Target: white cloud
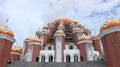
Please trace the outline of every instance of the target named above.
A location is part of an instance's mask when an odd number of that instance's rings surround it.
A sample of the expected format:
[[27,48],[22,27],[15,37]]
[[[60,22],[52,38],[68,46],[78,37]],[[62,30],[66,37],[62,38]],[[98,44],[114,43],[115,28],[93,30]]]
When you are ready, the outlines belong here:
[[[0,11],[4,12],[8,15],[10,19],[9,21],[9,25],[13,30],[15,34],[15,38],[17,39],[18,44],[22,43],[26,36],[28,36],[31,31],[33,36],[35,32],[38,28],[41,28],[46,24],[49,22],[52,22],[54,19],[64,17],[70,18],[77,21],[82,24],[88,27],[92,30],[95,30],[98,34],[100,26],[104,21],[106,12],[113,10],[113,8],[119,5],[120,1],[120,0],[108,0],[105,2],[102,0],[43,0],[45,1],[41,0],[0,0]],[[120,18],[120,9],[118,6],[116,10],[115,10],[117,14],[116,13],[115,17]],[[94,16],[90,16],[94,13],[101,13],[101,15],[94,14]],[[111,12],[110,12],[111,14],[113,13]],[[105,14],[102,14],[103,13]]]

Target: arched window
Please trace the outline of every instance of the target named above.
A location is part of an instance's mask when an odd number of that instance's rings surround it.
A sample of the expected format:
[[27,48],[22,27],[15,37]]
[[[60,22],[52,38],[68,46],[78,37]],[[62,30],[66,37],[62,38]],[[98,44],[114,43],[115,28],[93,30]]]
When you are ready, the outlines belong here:
[[66,58],[66,62],[70,62],[71,60],[70,55],[67,55]]
[[81,61],[83,61],[83,56],[80,57]]
[[53,56],[51,54],[49,57],[49,62],[53,62]]
[[51,50],[53,48],[50,46],[48,46],[48,50]]
[[78,55],[74,55],[74,62],[78,62]]
[[41,58],[41,62],[45,62],[45,56],[42,56]]
[[36,57],[36,62],[39,62],[39,57]]
[[71,45],[70,44],[69,49],[73,49],[73,46]]

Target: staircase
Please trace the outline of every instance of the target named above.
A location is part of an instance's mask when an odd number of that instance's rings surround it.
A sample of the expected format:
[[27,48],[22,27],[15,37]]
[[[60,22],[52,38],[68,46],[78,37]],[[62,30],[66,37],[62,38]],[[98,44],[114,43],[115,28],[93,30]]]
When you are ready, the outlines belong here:
[[7,67],[106,67],[105,61],[101,60],[102,61],[95,61],[81,62],[71,62],[65,63],[61,62],[55,63],[48,63],[34,62],[30,62],[20,61],[12,62],[12,63],[7,65]]

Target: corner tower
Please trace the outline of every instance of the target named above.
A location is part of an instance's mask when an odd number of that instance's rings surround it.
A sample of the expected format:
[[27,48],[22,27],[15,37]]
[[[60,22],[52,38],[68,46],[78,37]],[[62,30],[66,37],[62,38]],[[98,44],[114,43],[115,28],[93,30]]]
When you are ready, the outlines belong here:
[[105,55],[106,59],[107,67],[120,67],[120,19],[108,19],[108,21],[104,23],[105,24],[101,26],[100,31],[99,37],[100,37],[102,42]]

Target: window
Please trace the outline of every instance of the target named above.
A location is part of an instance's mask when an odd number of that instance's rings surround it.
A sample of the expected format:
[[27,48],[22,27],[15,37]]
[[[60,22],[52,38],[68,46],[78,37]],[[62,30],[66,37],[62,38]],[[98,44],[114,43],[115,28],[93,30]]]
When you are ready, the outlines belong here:
[[78,55],[74,55],[74,62],[78,62]]
[[73,46],[71,45],[70,44],[69,49],[73,49]]
[[45,56],[42,56],[41,58],[41,62],[45,62]]
[[70,62],[71,61],[70,56],[71,55],[67,55],[66,58],[66,62]]
[[39,57],[36,57],[36,62],[39,62]]
[[53,55],[49,56],[49,62],[53,62],[53,56],[51,56]]
[[51,46],[48,46],[48,50],[51,50],[52,49]]

